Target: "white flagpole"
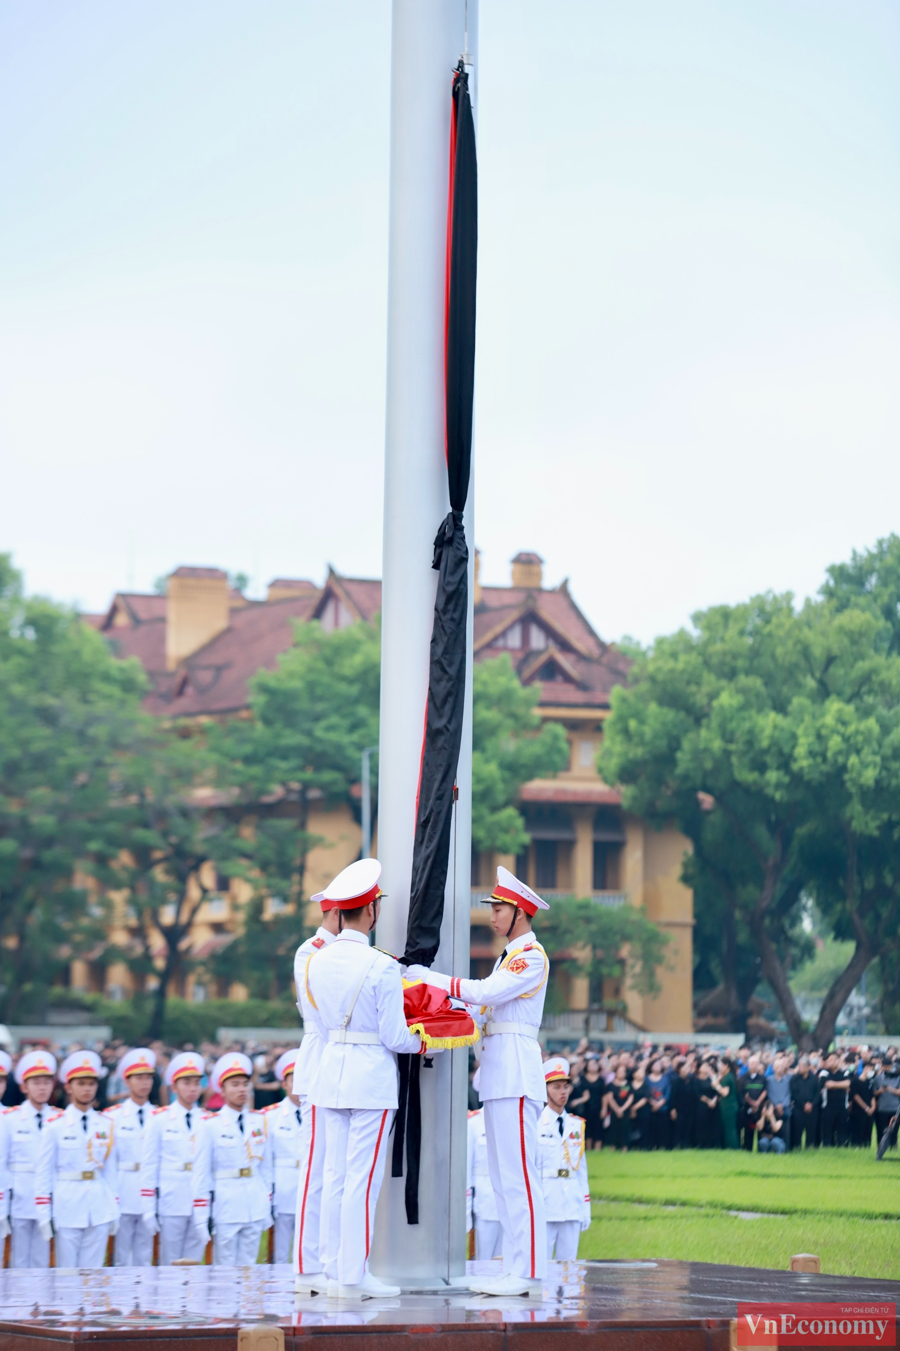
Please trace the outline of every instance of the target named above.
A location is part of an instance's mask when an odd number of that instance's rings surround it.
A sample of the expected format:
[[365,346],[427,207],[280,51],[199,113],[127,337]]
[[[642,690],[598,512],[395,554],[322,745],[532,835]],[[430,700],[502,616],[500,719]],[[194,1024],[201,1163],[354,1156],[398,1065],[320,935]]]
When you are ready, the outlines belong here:
[[[376,939],[380,946],[399,955],[405,948],[418,781],[422,750],[437,573],[431,567],[433,539],[449,508],[445,452],[444,341],[446,245],[452,72],[468,42],[469,62],[477,64],[478,0],[393,0],[387,385],[383,563],[382,672],[378,807],[378,837],[385,901]],[[407,1225],[403,1179],[390,1178],[390,1152],[377,1215],[372,1253],[372,1270],[408,1288],[438,1287],[465,1274],[467,1051],[437,1054],[432,1069],[422,1068],[422,1156],[419,1191],[419,1225]],[[466,703],[443,927],[435,968],[458,975],[468,975],[471,837],[473,495],[471,486],[464,520],[469,551],[469,623]],[[469,75],[474,105],[475,72]]]

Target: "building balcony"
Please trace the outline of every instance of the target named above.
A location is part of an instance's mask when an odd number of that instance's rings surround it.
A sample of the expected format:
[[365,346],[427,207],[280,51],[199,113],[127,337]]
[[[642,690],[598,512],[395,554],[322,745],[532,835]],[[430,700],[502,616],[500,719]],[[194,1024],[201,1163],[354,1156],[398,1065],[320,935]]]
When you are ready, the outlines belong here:
[[[598,904],[616,908],[629,903],[629,896],[626,892],[615,890],[598,890],[590,893],[591,899]],[[539,895],[549,902],[563,900],[571,898],[573,894],[571,890],[559,889],[545,889],[537,888]],[[473,887],[471,891],[471,904],[474,909],[490,898],[493,888]]]

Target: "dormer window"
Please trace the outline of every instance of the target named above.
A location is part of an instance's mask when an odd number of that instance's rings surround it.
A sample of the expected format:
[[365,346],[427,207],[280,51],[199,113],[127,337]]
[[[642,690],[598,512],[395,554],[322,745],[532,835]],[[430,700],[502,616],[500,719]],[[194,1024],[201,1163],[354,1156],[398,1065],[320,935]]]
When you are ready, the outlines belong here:
[[524,645],[527,651],[541,651],[546,649],[548,645],[548,636],[546,630],[540,625],[531,619],[525,627],[526,631],[526,641]]
[[523,624],[519,620],[512,624],[502,633],[495,638],[491,644],[492,648],[521,651],[523,647]]

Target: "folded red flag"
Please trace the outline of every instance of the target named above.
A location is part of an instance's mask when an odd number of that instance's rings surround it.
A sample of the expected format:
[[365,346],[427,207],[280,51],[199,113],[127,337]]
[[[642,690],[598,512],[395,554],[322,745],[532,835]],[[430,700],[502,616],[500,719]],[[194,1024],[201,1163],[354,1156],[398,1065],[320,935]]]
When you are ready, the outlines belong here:
[[404,1011],[409,1030],[419,1034],[427,1047],[438,1049],[449,1049],[473,1045],[480,1039],[478,1029],[467,1010],[452,1007],[447,993],[441,988],[419,981],[404,980]]

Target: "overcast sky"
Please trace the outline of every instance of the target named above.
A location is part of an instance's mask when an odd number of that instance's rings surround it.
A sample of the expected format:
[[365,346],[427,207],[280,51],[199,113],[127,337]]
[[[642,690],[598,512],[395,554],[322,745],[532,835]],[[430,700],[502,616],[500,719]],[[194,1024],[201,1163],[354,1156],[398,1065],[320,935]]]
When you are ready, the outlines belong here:
[[[683,624],[693,610],[770,588],[813,593],[827,565],[900,526],[900,7],[895,0],[553,0],[481,0],[479,73],[480,251],[476,447],[476,527],[485,581],[504,582],[516,550],[539,550],[550,585],[564,578],[602,635],[649,638]],[[249,572],[254,595],[275,575],[322,578],[327,561],[350,575],[379,575],[384,421],[390,6],[387,0],[152,0],[0,0],[0,549],[11,550],[30,588],[100,610],[116,588],[144,588],[182,562]]]

